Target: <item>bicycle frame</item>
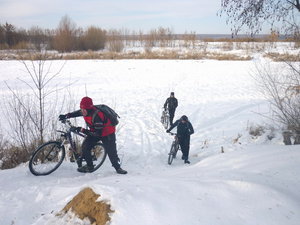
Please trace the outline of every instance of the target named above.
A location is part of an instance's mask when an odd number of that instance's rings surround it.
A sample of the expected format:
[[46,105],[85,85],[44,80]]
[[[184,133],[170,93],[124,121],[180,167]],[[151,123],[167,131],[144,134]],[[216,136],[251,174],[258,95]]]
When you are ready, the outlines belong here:
[[[29,168],[31,173],[37,176],[47,175],[55,171],[62,163],[66,156],[66,145],[68,145],[70,153],[72,154],[70,160],[72,162],[76,162],[79,168],[82,166],[82,162],[85,160],[77,150],[77,145],[73,140],[72,133],[73,133],[82,137],[85,137],[86,135],[75,131],[74,127],[69,120],[65,120],[61,121],[66,125],[66,131],[58,130],[56,131],[61,133],[61,140],[51,140],[39,146],[34,152],[29,162]],[[104,149],[103,144],[100,140],[91,150],[91,152],[93,159],[94,171],[98,169],[104,162],[107,155],[105,148]]]
[[176,143],[175,144],[179,146],[178,137],[177,138],[177,133],[174,133],[170,132],[170,135],[174,136],[174,141],[172,141]]
[[[65,120],[61,122],[64,123],[67,127],[67,131],[63,131],[59,130],[56,131],[62,133],[61,136],[63,139],[61,143],[61,145],[65,145],[70,144],[70,148],[69,149],[73,155],[74,159],[73,159],[74,161],[72,161],[72,159],[69,160],[72,162],[73,162],[76,161],[79,167],[81,167],[82,160],[85,160],[81,157],[83,156],[77,150],[77,146],[75,142],[76,141],[73,141],[72,133],[78,135],[82,137],[86,137],[86,135],[82,133],[76,132],[71,130],[72,126],[74,129],[74,127],[69,120]],[[101,140],[100,142],[99,140],[98,144],[102,144]]]
[[83,135],[83,134],[71,131],[70,128],[73,127],[70,121],[68,120],[63,121],[61,122],[64,123],[67,127],[68,125],[68,131],[66,132],[67,131],[56,130],[57,132],[62,133],[61,136],[62,137],[65,139],[62,141],[62,145],[64,145],[70,143],[72,149],[76,149],[76,145],[74,141],[73,142],[72,133],[73,133],[82,137],[85,137],[85,135]]

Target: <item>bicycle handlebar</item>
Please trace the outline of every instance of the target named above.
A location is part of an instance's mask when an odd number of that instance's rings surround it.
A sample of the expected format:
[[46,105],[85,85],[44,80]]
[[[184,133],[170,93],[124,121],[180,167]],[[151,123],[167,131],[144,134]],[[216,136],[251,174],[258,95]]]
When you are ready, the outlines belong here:
[[[62,123],[66,125],[68,130],[73,133],[80,136],[85,137],[85,135],[81,133],[73,131],[73,130],[70,129],[76,126],[73,126],[71,122],[69,121],[71,120],[65,119],[60,121],[62,122]],[[61,132],[63,131],[58,131]]]

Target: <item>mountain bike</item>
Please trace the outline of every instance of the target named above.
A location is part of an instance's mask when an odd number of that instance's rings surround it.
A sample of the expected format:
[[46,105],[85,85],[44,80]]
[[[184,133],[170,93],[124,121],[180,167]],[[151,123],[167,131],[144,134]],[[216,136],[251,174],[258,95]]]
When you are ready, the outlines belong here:
[[172,143],[170,151],[168,154],[168,164],[171,165],[173,161],[174,158],[176,158],[177,153],[180,148],[180,147],[177,135],[176,133],[169,133],[174,136],[174,141]]
[[169,113],[167,109],[164,109],[162,113],[161,119],[161,123],[162,123],[165,129],[167,129],[169,125],[170,120],[169,117],[170,119]]
[[[48,175],[55,171],[62,163],[65,158],[66,154],[66,148],[68,147],[70,151],[71,155],[70,161],[76,162],[79,168],[84,160],[80,153],[77,149],[77,145],[73,139],[72,134],[78,135],[85,138],[85,135],[81,133],[76,132],[73,126],[69,120],[64,120],[60,122],[62,122],[65,126],[65,131],[57,130],[61,135],[59,140],[46,142],[37,148],[34,152],[30,160],[29,165],[30,172],[35,175],[38,176]],[[101,167],[105,160],[107,155],[107,153],[101,141],[99,141],[93,148],[91,151],[94,167],[94,171]]]

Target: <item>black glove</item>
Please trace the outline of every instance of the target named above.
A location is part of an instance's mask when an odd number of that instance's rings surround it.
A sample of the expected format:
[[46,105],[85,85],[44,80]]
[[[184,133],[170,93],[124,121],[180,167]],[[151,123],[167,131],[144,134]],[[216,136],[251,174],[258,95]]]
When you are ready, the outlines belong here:
[[85,134],[88,135],[89,134],[89,130],[84,128],[81,128],[80,132]]
[[62,115],[59,115],[59,121],[65,120],[67,117],[68,116],[64,114],[60,114]]
[[71,126],[70,131],[78,133],[81,131],[82,127],[72,127]]
[[166,130],[166,133],[170,133],[170,130]]

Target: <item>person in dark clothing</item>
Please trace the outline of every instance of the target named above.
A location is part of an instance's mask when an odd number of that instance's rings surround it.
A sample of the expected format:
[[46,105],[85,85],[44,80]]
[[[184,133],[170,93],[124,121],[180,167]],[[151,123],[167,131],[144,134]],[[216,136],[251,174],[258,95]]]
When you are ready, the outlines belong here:
[[166,99],[164,106],[165,111],[167,109],[168,109],[170,118],[170,125],[174,124],[173,123],[174,115],[175,115],[175,111],[178,105],[178,101],[174,96],[174,92],[171,92],[170,97]]
[[184,115],[178,120],[176,121],[175,122],[166,132],[168,133],[174,128],[177,126],[177,135],[180,147],[181,147],[182,155],[183,153],[182,158],[184,161],[184,163],[188,163],[189,165],[190,161],[188,159],[189,155],[190,143],[190,135],[194,133],[194,130],[192,125],[188,119],[188,117]]
[[87,164],[77,169],[80,172],[93,172],[94,167],[92,159],[91,150],[97,142],[101,140],[106,150],[110,160],[117,173],[122,174],[128,173],[120,167],[120,161],[117,153],[116,142],[116,137],[115,133],[116,129],[115,126],[111,125],[111,121],[100,111],[94,106],[92,99],[88,97],[83,97],[80,103],[80,110],[75,111],[70,113],[59,115],[59,120],[64,120],[68,118],[72,118],[76,117],[83,116],[84,119],[89,129],[87,129],[80,127],[76,127],[75,130],[82,133],[87,134],[82,144],[82,155],[85,160]]

